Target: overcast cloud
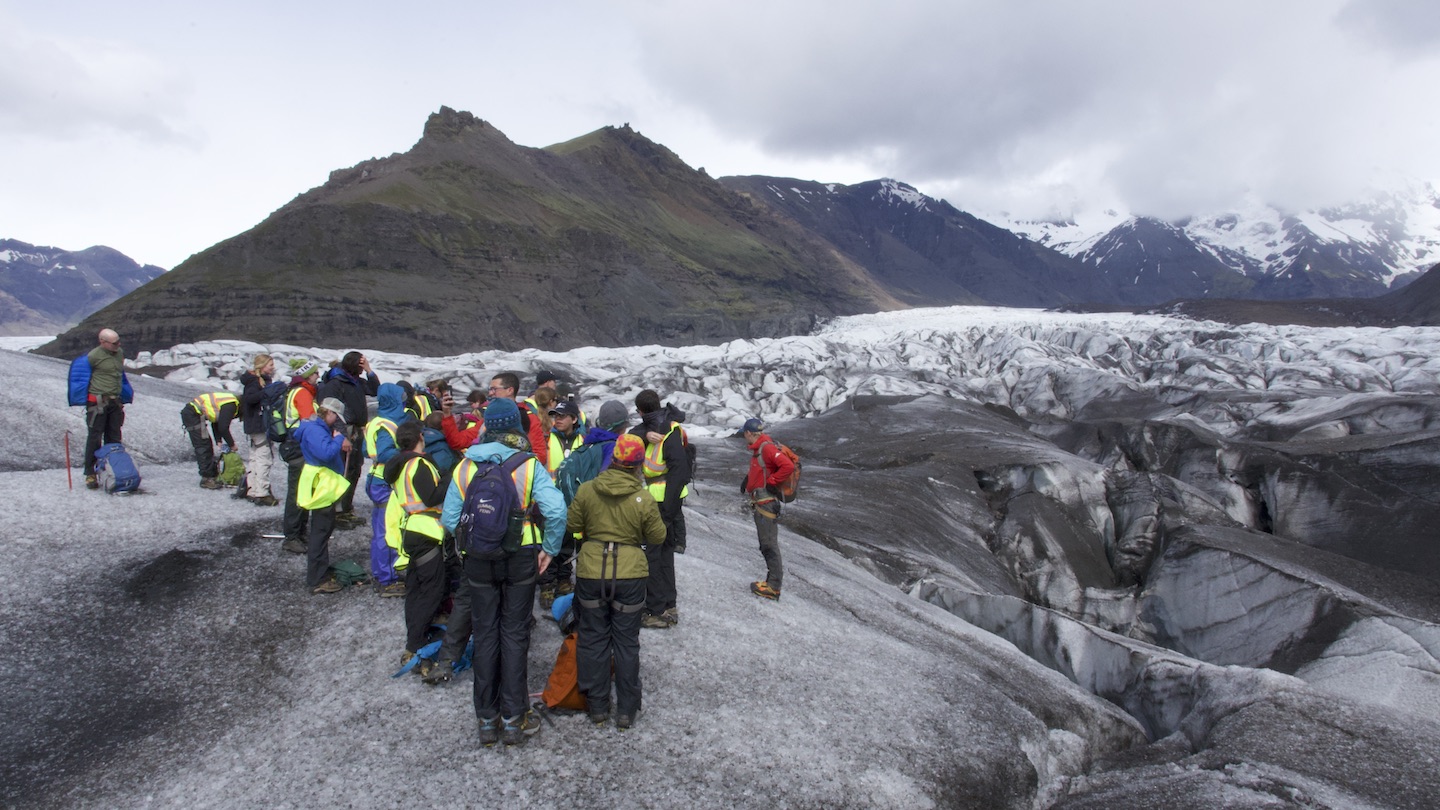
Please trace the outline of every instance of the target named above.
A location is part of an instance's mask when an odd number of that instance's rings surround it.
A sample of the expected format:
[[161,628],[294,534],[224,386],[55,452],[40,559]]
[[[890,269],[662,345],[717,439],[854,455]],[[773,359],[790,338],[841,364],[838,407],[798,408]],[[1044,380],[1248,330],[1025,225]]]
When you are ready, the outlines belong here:
[[1295,209],[1350,199],[1378,175],[1440,180],[1435,88],[1440,85],[1440,3],[1398,0],[1280,0],[1208,3],[924,0],[897,3],[739,0],[715,4],[623,0],[502,5],[443,0],[411,8],[365,0],[288,3],[259,0],[237,8],[142,0],[132,3],[0,0],[0,154],[7,158],[0,190],[0,236],[76,249],[100,243],[165,267],[251,226],[340,167],[411,148],[427,116],[443,105],[472,111],[527,147],[561,142],[606,125],[628,123],[712,175],[771,174],[847,184],[889,175],[979,214],[1068,215],[1102,207],[1170,217],[1225,208],[1248,194]]

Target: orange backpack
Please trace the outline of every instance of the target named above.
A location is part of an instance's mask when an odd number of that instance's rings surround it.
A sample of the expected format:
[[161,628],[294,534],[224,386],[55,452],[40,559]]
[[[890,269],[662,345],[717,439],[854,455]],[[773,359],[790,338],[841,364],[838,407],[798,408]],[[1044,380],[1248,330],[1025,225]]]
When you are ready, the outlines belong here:
[[[772,444],[793,463],[793,468],[791,474],[776,486],[776,496],[783,503],[790,503],[794,501],[798,494],[801,472],[801,461],[798,455],[789,447],[772,439],[766,443]],[[762,453],[764,445],[762,444],[757,453]],[[761,462],[763,469],[764,461],[762,455]]]
[[578,690],[578,677],[576,657],[577,633],[571,632],[564,638],[545,689],[542,694],[542,699],[548,707],[581,711],[587,708],[586,697]]

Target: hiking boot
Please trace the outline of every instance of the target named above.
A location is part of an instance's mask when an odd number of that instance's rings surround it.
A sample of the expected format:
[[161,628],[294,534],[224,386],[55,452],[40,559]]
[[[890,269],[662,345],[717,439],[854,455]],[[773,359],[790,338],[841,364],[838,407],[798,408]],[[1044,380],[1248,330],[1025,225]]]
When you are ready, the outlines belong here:
[[223,488],[223,486],[217,479],[212,477],[213,478],[202,478],[199,485],[202,488],[210,490],[217,490]]
[[423,682],[428,683],[432,683],[431,679],[437,669],[437,663],[435,660],[422,658],[417,664],[414,671],[419,675]]
[[363,527],[367,525],[366,520],[356,515],[352,512],[342,512],[335,515],[335,525],[338,529],[347,530]]
[[616,728],[622,730],[629,729],[633,727],[635,719],[635,714],[617,714],[615,720]]
[[528,709],[523,715],[516,717],[503,719],[502,740],[507,747],[525,743],[526,738],[540,731],[540,720],[534,711]]
[[574,583],[567,579],[556,584],[555,589],[555,594],[557,598],[561,596],[570,595],[574,593]]
[[660,614],[660,618],[673,625],[678,624],[678,610],[675,606],[667,609]]
[[453,663],[447,660],[437,660],[429,670],[421,673],[422,680],[425,684],[433,686],[449,682],[453,676]]
[[277,506],[280,502],[272,495],[268,493],[259,497],[250,498],[250,501],[255,505],[265,507]]
[[489,719],[482,718],[478,720],[478,725],[479,741],[482,746],[487,747],[492,747],[499,741],[500,735],[500,721],[498,717],[487,718]]
[[99,489],[100,485],[98,481],[98,477],[95,475],[87,475],[85,478],[85,485],[87,488],[92,490]]
[[307,551],[307,543],[296,538],[286,538],[281,545],[281,550],[296,554],[305,554]]
[[603,711],[596,711],[592,710],[588,712],[588,719],[597,727],[602,727],[608,724],[610,717],[608,708]]
[[540,606],[544,611],[549,611],[553,605],[556,597],[556,588],[552,585],[541,586],[539,593],[539,600]]
[[767,581],[758,581],[751,584],[751,589],[752,593],[767,599],[774,601],[778,601],[780,597],[780,592],[778,589],[771,587]]
[[416,653],[412,651],[404,650],[399,657],[398,667],[403,667],[409,664],[411,660],[415,657]]
[[340,592],[344,588],[335,577],[330,576],[314,587],[311,592],[313,594],[331,594]]
[[659,615],[647,613],[641,618],[640,625],[642,628],[655,629],[668,629],[672,627],[672,623],[667,621]]
[[397,598],[406,596],[406,587],[403,581],[398,580],[384,585],[379,585],[376,590],[378,595],[382,598]]

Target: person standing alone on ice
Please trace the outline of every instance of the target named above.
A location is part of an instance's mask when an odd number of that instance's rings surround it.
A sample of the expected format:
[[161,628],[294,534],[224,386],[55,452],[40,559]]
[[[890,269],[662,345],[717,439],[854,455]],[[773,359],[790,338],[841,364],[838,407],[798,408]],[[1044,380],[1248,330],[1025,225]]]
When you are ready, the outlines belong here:
[[114,330],[107,328],[99,331],[97,347],[73,361],[70,367],[68,401],[71,406],[85,405],[86,411],[87,438],[84,452],[83,471],[87,488],[96,489],[100,487],[95,471],[95,453],[103,444],[121,443],[124,418],[124,405],[133,402],[133,391],[124,370],[124,358],[119,336]]
[[750,466],[741,490],[749,497],[757,532],[760,551],[767,568],[766,579],[751,584],[752,593],[773,600],[779,600],[783,578],[783,567],[778,538],[778,519],[782,505],[775,493],[775,487],[789,477],[794,469],[794,463],[764,431],[766,426],[759,418],[750,418],[743,424],[742,433],[752,456]]

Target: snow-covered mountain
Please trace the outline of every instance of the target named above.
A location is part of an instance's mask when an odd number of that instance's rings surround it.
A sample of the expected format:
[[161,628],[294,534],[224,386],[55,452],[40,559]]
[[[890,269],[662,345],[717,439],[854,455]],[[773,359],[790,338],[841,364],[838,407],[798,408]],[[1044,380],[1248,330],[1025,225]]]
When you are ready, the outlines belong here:
[[[365,351],[383,381],[448,377],[457,389],[480,387],[497,371],[555,370],[579,389],[586,409],[651,386],[688,412],[700,470],[686,509],[690,550],[677,560],[681,624],[642,635],[643,714],[627,733],[559,715],[520,751],[477,750],[468,675],[442,689],[391,676],[403,627],[400,606],[357,589],[313,598],[300,587],[303,563],[261,537],[278,526],[279,513],[201,489],[176,412],[193,393],[228,386],[254,351],[328,361],[344,350],[217,341],[140,354],[131,365],[137,394],[124,426],[148,493],[122,499],[67,486],[63,436],[84,431],[78,411],[64,407],[64,361],[0,351],[0,373],[26,386],[0,386],[0,431],[18,438],[0,458],[8,531],[0,540],[10,586],[0,590],[0,622],[9,646],[0,675],[0,804],[20,806],[389,806],[398,800],[448,804],[477,790],[541,806],[1133,808],[1150,807],[1431,807],[1440,787],[1440,549],[1440,330],[1232,326],[1161,316],[1085,315],[965,306],[839,318],[808,336],[699,346],[488,352],[438,358]],[[806,460],[801,498],[782,513],[785,599],[771,604],[747,592],[763,567],[737,489],[750,455],[729,433],[757,413]],[[537,619],[529,661],[531,690],[543,685],[560,638],[552,623]],[[335,556],[364,560],[369,530],[337,533]]]
[[53,333],[76,323],[81,319],[163,273],[165,269],[152,265],[141,265],[113,248],[97,246],[78,251],[35,245],[11,239],[0,239],[0,335],[27,335]]
[[1172,297],[1230,295],[1276,299],[1319,297],[1368,297],[1409,282],[1440,260],[1440,196],[1430,183],[1410,182],[1376,193],[1355,204],[1289,213],[1253,199],[1235,210],[1194,216],[1171,222],[1113,211],[1072,221],[1055,222],[1021,221],[999,215],[989,220],[1095,267],[1129,277],[1141,292],[1135,301],[1150,304],[1157,289],[1146,289],[1145,274],[1168,273],[1176,284]]

